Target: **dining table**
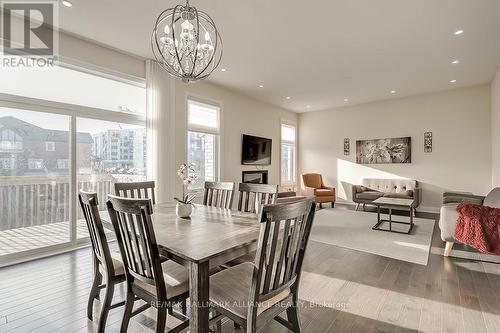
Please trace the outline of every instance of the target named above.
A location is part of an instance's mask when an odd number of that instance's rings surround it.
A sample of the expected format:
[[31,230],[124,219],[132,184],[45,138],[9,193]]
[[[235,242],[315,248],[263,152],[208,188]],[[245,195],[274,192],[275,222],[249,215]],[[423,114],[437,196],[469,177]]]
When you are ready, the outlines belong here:
[[[190,218],[181,218],[176,216],[176,202],[171,202],[154,204],[153,208],[152,221],[160,255],[186,267],[189,272],[190,318],[190,332],[209,333],[209,274],[211,268],[225,263],[256,250],[260,227],[256,214],[195,204]],[[103,212],[101,218],[105,227],[114,230],[107,212]]]

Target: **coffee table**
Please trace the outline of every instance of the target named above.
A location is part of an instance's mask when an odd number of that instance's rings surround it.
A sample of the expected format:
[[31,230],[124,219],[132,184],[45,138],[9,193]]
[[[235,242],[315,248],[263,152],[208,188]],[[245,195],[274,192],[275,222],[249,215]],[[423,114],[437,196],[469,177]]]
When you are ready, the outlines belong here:
[[[413,199],[392,198],[383,197],[375,200],[372,203],[377,206],[377,223],[371,228],[374,230],[384,231],[389,232],[406,234],[410,234],[413,228],[414,224],[413,220],[414,210],[412,206]],[[392,217],[392,209],[401,209],[409,211],[409,222],[393,220]],[[408,231],[401,231],[392,229],[392,225],[393,223],[409,225]],[[380,212],[381,208],[387,208],[389,211],[389,219],[381,219]],[[389,223],[389,228],[381,228],[384,223]]]

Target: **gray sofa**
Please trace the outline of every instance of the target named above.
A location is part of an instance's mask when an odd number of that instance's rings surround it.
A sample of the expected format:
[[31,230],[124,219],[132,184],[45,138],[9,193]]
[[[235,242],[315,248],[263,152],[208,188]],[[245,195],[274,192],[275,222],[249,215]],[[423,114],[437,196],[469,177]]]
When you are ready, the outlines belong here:
[[365,204],[370,204],[375,200],[381,197],[412,199],[413,201],[411,206],[414,210],[420,205],[422,198],[421,188],[419,188],[417,180],[399,179],[386,179],[366,178],[362,180],[362,185],[352,185],[352,201],[357,203],[356,211],[358,209],[360,204],[363,204],[363,209]]
[[444,256],[449,256],[452,250],[455,240],[453,236],[458,213],[456,209],[459,203],[464,202],[473,203],[496,208],[500,208],[500,186],[490,191],[486,197],[474,195],[468,192],[445,192],[443,195],[443,204],[440,210],[440,216],[439,225],[441,233],[441,239],[446,242]]

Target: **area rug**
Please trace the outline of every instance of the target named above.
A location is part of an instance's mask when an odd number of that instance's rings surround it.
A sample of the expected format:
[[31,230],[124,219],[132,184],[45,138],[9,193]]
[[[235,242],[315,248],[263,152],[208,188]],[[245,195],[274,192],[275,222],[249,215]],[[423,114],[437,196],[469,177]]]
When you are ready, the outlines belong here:
[[[435,220],[430,219],[418,218],[414,218],[415,225],[411,234],[401,234],[372,230],[372,226],[377,222],[377,213],[357,211],[338,208],[317,210],[311,231],[310,240],[329,244],[400,260],[427,266]],[[409,217],[392,215],[394,220],[408,221]],[[393,229],[402,230],[396,228],[407,228],[407,225],[399,226],[393,224]],[[388,216],[383,215],[385,219]],[[383,227],[387,226],[385,223]]]

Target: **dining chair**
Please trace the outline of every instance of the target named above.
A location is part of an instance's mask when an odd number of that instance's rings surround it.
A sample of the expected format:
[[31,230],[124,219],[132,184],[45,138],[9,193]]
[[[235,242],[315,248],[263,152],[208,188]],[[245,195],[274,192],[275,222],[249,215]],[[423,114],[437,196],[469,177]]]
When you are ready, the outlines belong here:
[[99,213],[97,193],[80,191],[79,196],[79,200],[87,226],[93,251],[94,274],[94,278],[88,301],[87,310],[87,317],[93,321],[93,304],[95,299],[98,298],[101,289],[105,289],[105,296],[101,303],[101,309],[98,324],[98,332],[104,332],[108,315],[110,309],[124,305],[124,301],[112,305],[111,302],[113,298],[114,290],[115,285],[125,281],[124,269],[120,253],[111,252],[107,240]]
[[221,208],[231,209],[233,202],[233,196],[235,188],[235,182],[205,182],[204,189],[203,205],[211,206]]
[[155,181],[145,181],[143,182],[118,182],[114,184],[115,194],[118,196],[129,198],[150,198],[153,204],[156,204],[155,193]]
[[[126,332],[131,317],[151,307],[157,308],[157,321],[156,332],[163,332],[166,325],[167,312],[183,322],[168,332],[178,332],[188,327],[189,321],[186,316],[173,310],[173,304],[181,304],[185,313],[186,301],[189,295],[189,275],[187,269],[171,260],[161,261],[151,218],[152,210],[152,203],[150,199],[125,198],[108,194],[107,206],[112,224],[115,230],[121,254],[123,258],[127,289],[125,308],[120,331]],[[133,311],[135,297],[143,300],[147,303]]]
[[278,191],[278,185],[265,184],[243,183],[239,183],[239,190],[240,194],[238,204],[238,210],[243,212],[260,213],[260,207],[264,204],[274,204],[276,200]]
[[[238,205],[238,210],[244,212],[249,212],[258,214],[263,204],[273,204],[276,202],[278,190],[278,185],[259,184],[247,183],[240,183],[239,186],[240,195]],[[245,262],[253,262],[255,259],[255,252],[251,252],[230,261],[220,267],[225,268],[235,266]]]
[[[215,321],[220,321],[225,316],[252,333],[272,319],[277,321],[293,332],[301,332],[301,328],[298,310],[298,295],[302,266],[315,211],[315,204],[312,199],[307,198],[297,202],[269,205],[264,205],[259,219],[260,223],[260,232],[258,242],[256,259],[254,263],[244,263],[224,270],[210,277],[210,305],[219,314]],[[279,316],[285,309],[287,314],[287,320]]]

